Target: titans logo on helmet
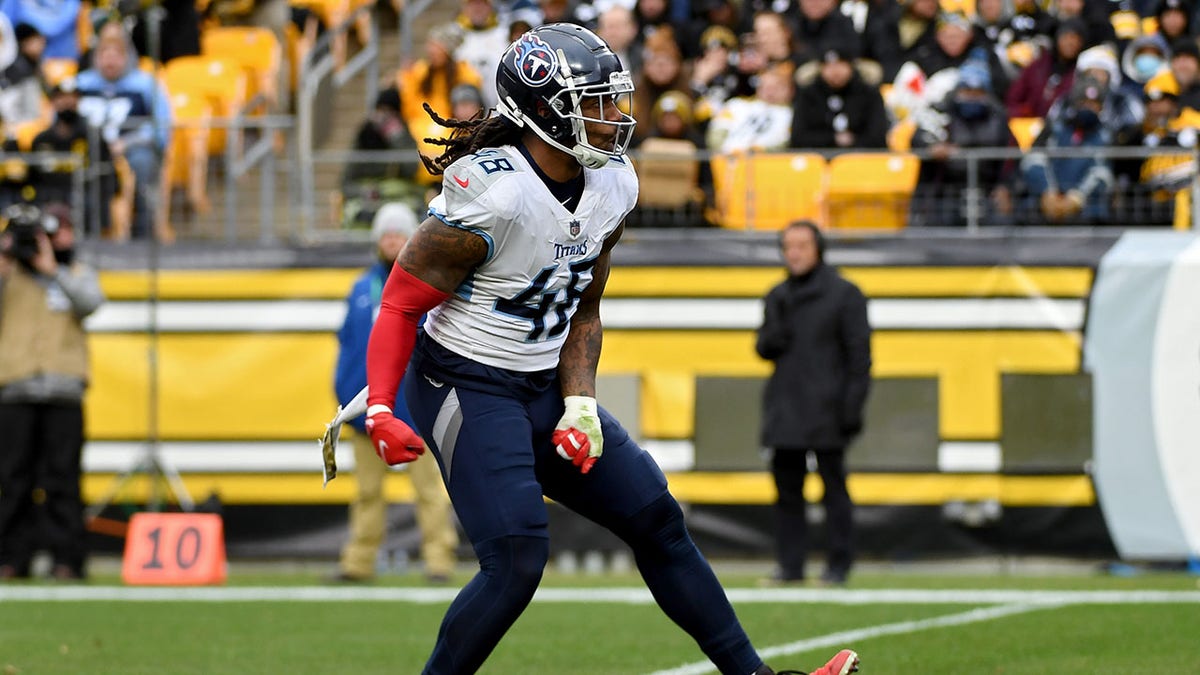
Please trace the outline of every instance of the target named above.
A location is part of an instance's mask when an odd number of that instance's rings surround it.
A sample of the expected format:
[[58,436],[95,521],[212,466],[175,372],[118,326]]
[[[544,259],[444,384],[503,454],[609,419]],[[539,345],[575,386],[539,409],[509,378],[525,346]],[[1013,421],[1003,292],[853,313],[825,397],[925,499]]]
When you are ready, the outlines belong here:
[[532,87],[539,87],[549,82],[553,77],[558,68],[558,61],[556,56],[546,43],[537,36],[527,33],[516,44],[516,63],[521,79],[528,85]]

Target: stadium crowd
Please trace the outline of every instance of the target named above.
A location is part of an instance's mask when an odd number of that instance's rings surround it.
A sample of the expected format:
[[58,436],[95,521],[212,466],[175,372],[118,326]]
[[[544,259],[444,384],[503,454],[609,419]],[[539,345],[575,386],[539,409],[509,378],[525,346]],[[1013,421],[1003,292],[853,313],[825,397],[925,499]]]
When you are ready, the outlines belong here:
[[[459,0],[456,19],[431,30],[389,81],[355,138],[354,149],[433,151],[426,139],[450,133],[422,109],[425,102],[442,117],[470,116],[497,103],[492,73],[507,43],[530,27],[564,20],[595,28],[635,74],[636,147],[647,163],[656,157],[701,157],[756,152],[912,152],[921,159],[915,183],[906,189],[907,225],[962,225],[966,221],[968,174],[983,224],[1099,223],[1168,223],[1191,208],[1188,191],[1196,165],[1193,157],[1176,151],[1158,154],[1144,149],[1193,148],[1200,119],[1200,57],[1197,12],[1188,0],[725,0]],[[90,151],[114,161],[99,191],[123,207],[92,216],[87,229],[146,236],[163,204],[159,185],[175,184],[172,127],[189,123],[168,77],[152,78],[145,55],[156,51],[168,76],[170,61],[202,54],[203,34],[213,26],[250,24],[267,28],[284,45],[279,86],[250,87],[269,93],[274,109],[286,111],[296,63],[326,24],[311,2],[259,1],[165,2],[151,14],[142,4],[92,7],[77,0],[5,0],[0,3],[0,112],[6,133],[5,150]],[[344,222],[367,222],[381,202],[400,199],[421,207],[437,184],[418,161],[348,165],[342,181]],[[656,195],[646,196],[633,224],[720,223],[722,216],[712,168],[703,161],[685,175],[684,203],[668,200],[676,217],[682,207],[696,218],[653,218]],[[0,202],[15,202],[29,183],[59,200],[70,187],[5,167]],[[1097,153],[1095,148],[1142,148],[1145,152]],[[203,185],[187,192],[202,207]]]
[[[1193,148],[1200,123],[1200,53],[1196,37],[1196,12],[1188,0],[1148,0],[1138,3],[1103,0],[1060,0],[1044,5],[1034,0],[693,0],[597,0],[593,2],[464,0],[456,22],[430,33],[423,58],[400,72],[392,99],[397,121],[412,131],[410,145],[424,149],[422,138],[439,133],[419,103],[433,101],[435,110],[449,111],[447,96],[457,86],[481,86],[483,107],[496,104],[488,77],[508,40],[541,22],[568,21],[594,28],[630,66],[637,86],[632,105],[638,123],[635,144],[646,160],[665,152],[696,155],[781,151],[822,153],[912,151],[922,158],[907,217],[908,225],[964,225],[968,173],[975,173],[983,224],[1171,223],[1178,205],[1186,206],[1195,159],[1182,153],[1095,153],[1090,148]],[[695,202],[714,205],[713,173],[704,165],[696,178]],[[430,182],[418,168],[416,183]],[[977,150],[969,162],[963,149]],[[1016,148],[1035,150],[1020,157]],[[709,208],[710,221],[721,217]]]

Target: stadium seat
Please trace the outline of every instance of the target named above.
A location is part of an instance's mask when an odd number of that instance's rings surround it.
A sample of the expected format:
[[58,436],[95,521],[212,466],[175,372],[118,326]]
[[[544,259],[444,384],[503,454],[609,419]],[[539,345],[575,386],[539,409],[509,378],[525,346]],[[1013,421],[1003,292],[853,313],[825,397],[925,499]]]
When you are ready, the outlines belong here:
[[1034,141],[1041,132],[1044,125],[1044,120],[1039,117],[1015,117],[1009,119],[1009,127],[1019,146],[1023,150],[1027,150],[1031,148]]
[[635,161],[640,181],[639,205],[654,208],[681,208],[701,200],[702,193],[698,194],[699,163],[695,156],[697,151],[695,144],[690,141],[658,138],[649,138],[640,145],[639,150],[642,156]]
[[164,158],[164,204],[170,204],[170,198],[175,188],[183,188],[190,208],[199,213],[206,213],[211,209],[207,194],[208,153],[210,146],[210,126],[213,115],[213,106],[206,97],[186,92],[171,93],[172,114],[175,125],[170,144]]
[[[334,29],[347,20],[352,10],[352,0],[291,0],[291,5],[308,9],[318,16],[328,29]],[[335,67],[339,68],[345,63],[347,50],[347,40],[346,33],[342,32],[334,36],[330,43],[330,52],[334,58]]]
[[733,229],[777,230],[798,219],[822,221],[823,194],[826,162],[822,156],[814,153],[739,154],[717,155],[711,159],[717,214],[716,218],[722,227]]
[[1113,27],[1117,40],[1131,40],[1141,35],[1142,25],[1142,19],[1136,11],[1120,9],[1112,12],[1109,16],[1110,22]]
[[282,66],[282,47],[272,32],[266,28],[222,26],[206,29],[202,35],[202,55],[212,58],[228,59],[241,65],[249,77],[249,83],[246,94],[249,100],[261,94],[272,104],[280,100],[279,86]]
[[[307,8],[320,17],[327,28],[334,29],[341,25],[356,11],[366,5],[375,4],[370,0],[292,0],[291,5]],[[347,49],[347,32],[342,32],[335,35],[331,42],[331,53],[334,58],[335,67],[340,69],[346,63]],[[355,29],[359,44],[365,44],[369,41],[371,15],[363,12],[356,21]]]
[[939,4],[942,11],[946,13],[959,13],[969,18],[975,17],[976,11],[976,4],[975,0],[940,0]]
[[42,73],[47,85],[51,87],[70,77],[74,77],[78,72],[78,64],[75,59],[67,58],[47,58],[41,62]]
[[[166,88],[171,95],[184,94],[193,99],[201,99],[209,103],[212,118],[231,119],[243,109],[247,102],[248,78],[242,67],[234,61],[203,56],[187,56],[173,59],[164,67],[163,77]],[[226,131],[223,127],[212,128],[208,140],[207,151],[211,156],[224,154],[226,147]]]
[[1175,205],[1174,216],[1172,225],[1175,230],[1188,230],[1192,228],[1191,199],[1191,190],[1189,188],[1177,191],[1173,197]]
[[22,152],[29,152],[32,150],[33,140],[39,133],[48,128],[49,123],[46,119],[41,118],[6,126],[5,131],[16,139],[18,148]]
[[916,123],[911,118],[907,118],[892,125],[887,134],[887,145],[889,149],[895,152],[906,152],[910,150],[912,138],[916,130]]
[[916,156],[908,153],[849,153],[833,157],[829,163],[827,195],[827,225],[831,228],[843,228],[893,230],[905,228],[907,222],[909,202],[916,184],[920,163]]

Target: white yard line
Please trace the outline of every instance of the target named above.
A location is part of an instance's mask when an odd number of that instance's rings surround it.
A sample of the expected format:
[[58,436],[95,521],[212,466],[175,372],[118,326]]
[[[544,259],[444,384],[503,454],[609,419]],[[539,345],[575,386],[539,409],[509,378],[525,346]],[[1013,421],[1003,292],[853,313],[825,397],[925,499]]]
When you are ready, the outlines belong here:
[[[7,584],[0,586],[0,602],[19,601],[107,601],[152,602],[192,601],[197,602],[232,602],[288,601],[311,602],[376,601],[426,603],[448,602],[458,593],[458,588],[297,586],[143,587],[89,585],[62,586]],[[726,592],[734,605],[754,603],[821,604],[1018,604],[1027,605],[1104,604],[1200,604],[1200,591],[1089,591],[880,589],[872,590],[828,589],[733,589]],[[557,603],[596,602],[647,606],[655,601],[644,587],[617,587],[612,588],[542,588],[536,594],[534,602]]]
[[[861,641],[882,636],[912,633],[928,629],[956,626],[992,620],[1046,608],[1062,606],[1054,603],[1038,603],[1033,604],[1007,605],[969,610],[965,612],[913,621],[906,621],[838,632],[759,650],[761,656],[768,661],[778,657],[786,656],[824,647],[851,647]],[[657,671],[651,675],[700,675],[715,672],[715,668],[710,661],[689,664],[668,670]]]
[[[932,618],[884,624],[833,633],[760,649],[762,656],[769,660],[821,648],[850,646],[872,638],[982,622],[1048,608],[1084,604],[1200,604],[1200,591],[1066,591],[881,589],[873,590],[809,589],[727,589],[727,593],[734,604],[769,602],[799,604],[988,604],[995,605]],[[447,603],[459,592],[456,588],[360,587],[353,588],[320,586],[280,587],[138,587],[116,586],[33,586],[12,585],[0,587],[0,612],[5,602],[57,602],[102,601],[139,602],[369,602]],[[595,602],[641,605],[653,604],[653,599],[644,587],[621,588],[543,588],[536,593],[534,603],[568,603]],[[715,672],[712,663],[704,661],[656,672],[651,675],[700,675]]]

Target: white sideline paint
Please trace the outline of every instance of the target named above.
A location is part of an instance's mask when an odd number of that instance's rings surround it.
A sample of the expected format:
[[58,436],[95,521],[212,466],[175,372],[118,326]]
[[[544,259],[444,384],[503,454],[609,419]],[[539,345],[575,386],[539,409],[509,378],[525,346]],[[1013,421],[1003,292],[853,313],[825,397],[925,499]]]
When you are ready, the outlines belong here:
[[[153,327],[161,333],[248,332],[334,332],[340,326],[346,311],[344,300],[242,300],[210,301],[167,300],[158,302],[154,308],[142,301],[108,301],[84,322],[90,333],[142,333]],[[1040,297],[1024,298],[873,298],[868,301],[869,322],[877,330],[997,329],[1029,329],[1067,331],[1082,331],[1086,310],[1084,299],[1072,298],[1061,299]],[[601,319],[608,329],[707,330],[754,330],[762,323],[762,300],[747,298],[607,298],[601,307]]]
[[[180,473],[313,473],[319,476],[321,472],[321,456],[313,441],[230,441],[164,441],[157,446],[161,459]],[[145,442],[121,441],[88,441],[84,446],[82,462],[84,471],[92,473],[122,473],[144,459],[148,450]],[[673,440],[647,439],[640,444],[654,458],[664,472],[688,471],[694,467],[694,449],[691,440]],[[356,466],[350,443],[340,443],[337,455],[338,472],[351,473]],[[313,433],[314,440],[320,429],[315,429]]]
[[937,454],[937,464],[939,471],[946,473],[964,472],[969,473],[994,473],[1002,470],[1002,449],[999,443],[993,442],[949,441],[942,441],[938,447]]
[[[865,640],[882,636],[912,633],[928,629],[956,626],[992,620],[1047,608],[1062,606],[1053,602],[1032,604],[1008,605],[970,610],[965,612],[914,621],[906,621],[838,632],[804,640],[759,650],[761,656],[768,661],[776,657],[785,656],[824,647],[841,647]],[[703,661],[668,670],[657,671],[651,675],[702,675],[716,670],[711,662]]]
[[[370,601],[424,603],[448,602],[458,594],[457,588],[289,586],[225,587],[139,587],[90,585],[68,586],[0,586],[0,601],[74,602],[88,601],[157,602],[263,602],[272,601],[323,602]],[[1066,591],[878,589],[872,590],[820,589],[734,589],[725,589],[733,604],[760,603],[822,604],[1007,604],[1034,605],[1145,604],[1200,604],[1200,591]],[[534,603],[603,603],[641,605],[653,604],[653,598],[644,587],[618,588],[542,588],[536,592]]]

